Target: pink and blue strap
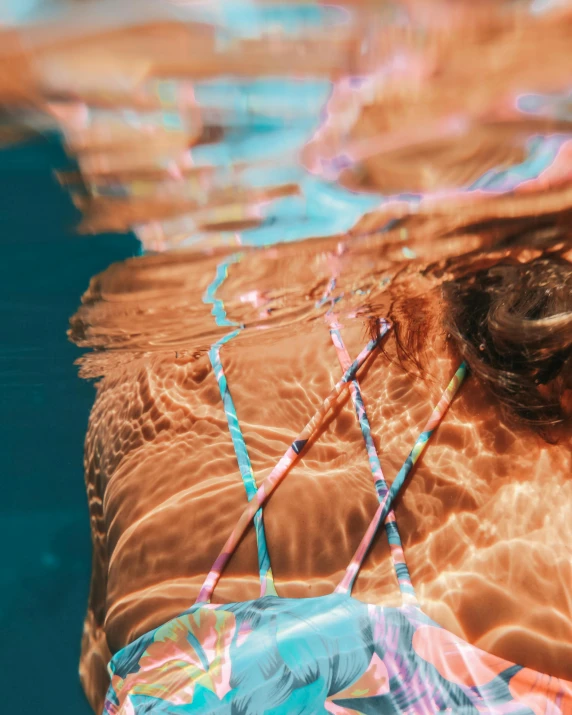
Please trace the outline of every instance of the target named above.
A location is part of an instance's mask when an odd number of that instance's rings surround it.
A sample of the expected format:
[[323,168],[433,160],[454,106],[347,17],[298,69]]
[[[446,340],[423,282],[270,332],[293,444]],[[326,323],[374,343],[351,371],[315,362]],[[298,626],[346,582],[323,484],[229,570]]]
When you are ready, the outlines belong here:
[[[228,319],[221,299],[216,297],[216,292],[227,277],[229,266],[240,261],[242,254],[233,254],[218,265],[215,277],[206,290],[203,301],[213,305],[212,313],[218,326],[235,327],[233,331],[216,342],[210,349],[208,354],[219,389],[231,438],[248,501],[252,501],[257,492],[257,486],[245,440],[241,429],[233,399],[230,392],[220,356],[221,347],[239,334],[242,328],[239,324]],[[263,519],[262,509],[254,514],[254,522],[257,544],[259,572],[261,587],[261,595],[277,595],[274,582]]]
[[346,371],[341,379],[334,387],[321,405],[297,437],[291,444],[274,468],[258,489],[254,497],[246,506],[235,527],[228,538],[203,584],[196,602],[201,603],[209,602],[222,573],[237,546],[257,512],[286,476],[307,445],[315,436],[320,428],[339,404],[341,396],[345,391],[356,372],[367,360],[378,344],[381,337],[379,335],[370,341]]
[[[372,434],[370,425],[358,379],[355,377],[350,384],[350,390],[355,410],[365,443],[375,488],[380,504],[386,499],[389,488],[384,477],[381,465]],[[404,603],[417,604],[417,600],[415,592],[407,565],[399,531],[393,510],[389,510],[384,522],[386,532],[390,547],[391,556],[398,584]],[[328,313],[330,325],[330,334],[342,369],[346,370],[351,360],[343,341],[340,330],[340,326],[334,316]],[[380,333],[382,337],[391,327],[388,322],[381,322]]]
[[438,425],[442,420],[467,373],[467,365],[463,362],[459,367],[432,413],[424,429],[419,436],[405,462],[378,508],[365,534],[348,567],[342,580],[336,589],[336,593],[350,593],[366,555],[379,528],[390,511],[392,504],[402,487],[409,473],[425,449],[430,438]]

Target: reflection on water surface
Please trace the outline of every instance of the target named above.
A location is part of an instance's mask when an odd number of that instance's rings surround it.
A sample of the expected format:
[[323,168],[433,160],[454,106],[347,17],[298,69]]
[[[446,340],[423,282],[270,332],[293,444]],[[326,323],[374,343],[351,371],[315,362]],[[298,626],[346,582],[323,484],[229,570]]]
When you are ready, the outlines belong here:
[[[80,361],[83,376],[100,378],[87,436],[85,465],[94,543],[93,581],[83,646],[82,678],[91,703],[102,704],[109,654],[187,608],[247,501],[220,392],[226,379],[256,482],[260,484],[340,377],[340,366],[328,332],[335,320],[352,359],[361,351],[377,318],[392,318],[393,328],[359,377],[382,467],[390,483],[461,357],[450,334],[442,287],[458,273],[506,261],[523,266],[542,257],[570,262],[571,130],[569,62],[572,16],[568,5],[435,3],[429,17],[424,3],[370,5],[349,2],[344,6],[256,4],[174,4],[88,28],[87,15],[67,18],[80,37],[59,24],[57,43],[45,28],[21,30],[32,50],[35,109],[11,106],[12,117],[34,130],[47,125],[57,128],[77,168],[57,175],[83,215],[82,232],[134,231],[147,253],[114,266],[94,277],[71,324],[70,338],[88,351]],[[552,675],[572,679],[570,434],[564,432],[557,443],[511,419],[496,396],[474,377],[469,378],[395,506],[409,568],[423,609],[442,626],[486,651]],[[329,593],[350,560],[377,506],[358,423],[346,398],[331,415],[263,512],[278,593],[295,598]],[[357,599],[394,605],[398,596],[387,545],[378,539],[355,586]],[[251,533],[243,541],[217,591],[218,602],[257,598],[256,544]],[[105,2],[89,9],[101,20]]]

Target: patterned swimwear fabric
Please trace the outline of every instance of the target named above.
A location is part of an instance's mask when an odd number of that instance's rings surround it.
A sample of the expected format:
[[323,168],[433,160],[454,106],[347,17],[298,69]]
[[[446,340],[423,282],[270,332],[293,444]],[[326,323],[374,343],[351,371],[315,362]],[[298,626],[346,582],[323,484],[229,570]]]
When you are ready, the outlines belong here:
[[[486,713],[501,715],[572,715],[572,683],[543,675],[484,652],[443,629],[425,615],[419,607],[406,564],[392,503],[451,403],[467,372],[465,363],[457,370],[391,486],[386,485],[356,374],[392,326],[381,320],[378,334],[352,362],[345,347],[336,317],[331,310],[327,315],[331,337],[344,375],[261,486],[257,487],[219,355],[224,339],[211,349],[210,357],[221,393],[248,501],[243,513],[207,577],[196,602],[188,611],[141,637],[114,655],[108,667],[111,678],[103,715],[212,715],[391,715],[418,715]],[[335,593],[315,598],[287,599],[276,595],[262,517],[262,506],[304,451],[308,442],[340,402],[348,388],[365,443],[379,506]],[[402,601],[400,608],[366,604],[352,597],[350,590],[380,525],[385,526]],[[232,553],[252,522],[256,529],[262,595],[257,600],[221,605],[211,604],[211,595]]]

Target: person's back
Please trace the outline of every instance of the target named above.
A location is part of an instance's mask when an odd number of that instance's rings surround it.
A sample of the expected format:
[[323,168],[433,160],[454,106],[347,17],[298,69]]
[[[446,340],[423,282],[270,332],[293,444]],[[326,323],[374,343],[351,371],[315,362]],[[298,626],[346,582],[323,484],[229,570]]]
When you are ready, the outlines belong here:
[[[528,424],[548,380],[558,374],[565,409],[570,350],[570,303],[569,238],[563,238],[556,254],[518,247],[434,263],[396,260],[404,245],[371,238],[344,242],[324,241],[235,256],[176,254],[139,259],[109,271],[92,284],[89,299],[72,324],[73,334],[85,344],[115,345],[129,350],[88,359],[86,373],[105,373],[91,419],[85,456],[95,538],[94,588],[84,647],[84,683],[98,701],[104,684],[104,649],[96,677],[93,658],[104,633],[112,652],[187,610],[197,597],[204,578],[246,504],[244,453],[260,486],[344,372],[329,330],[334,315],[349,356],[354,360],[367,341],[372,317],[389,319],[392,326],[357,377],[384,475],[390,485],[466,351],[473,368],[394,507],[410,575],[423,611],[448,632],[513,663],[571,681],[572,618],[570,602],[572,536],[567,515],[572,498],[570,476],[570,435],[563,426],[557,436],[548,424],[542,436]],[[325,419],[263,511],[266,540],[277,594],[292,600],[331,593],[360,543],[378,503],[362,432],[350,399]],[[498,285],[501,305],[504,285],[559,296],[554,306],[542,300],[533,308],[539,318],[550,311],[561,313],[559,331],[545,333],[544,363],[537,365],[538,394],[508,392],[494,378],[505,353],[517,373],[529,370],[514,344],[498,344],[499,356],[488,354],[498,337],[490,324],[474,347],[479,304],[486,305],[486,290]],[[394,607],[400,598],[387,545],[380,535],[367,557],[352,594],[360,601]],[[255,536],[249,532],[234,555],[214,597],[215,603],[242,602],[259,597]],[[481,304],[460,278],[480,266],[487,270],[480,279]],[[221,397],[221,379],[225,379],[234,410]],[[545,325],[523,322],[524,335]],[[479,358],[492,361],[490,371],[479,370]],[[535,350],[519,335],[529,361]],[[245,443],[237,442],[235,417]],[[237,332],[226,345],[224,335]]]

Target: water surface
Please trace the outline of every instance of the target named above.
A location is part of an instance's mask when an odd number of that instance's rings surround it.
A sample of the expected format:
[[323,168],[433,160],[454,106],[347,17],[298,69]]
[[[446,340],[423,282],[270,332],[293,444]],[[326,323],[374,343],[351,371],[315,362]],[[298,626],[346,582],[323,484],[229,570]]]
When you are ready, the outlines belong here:
[[[108,654],[187,608],[246,500],[216,377],[223,369],[259,484],[342,373],[328,332],[333,320],[339,323],[352,358],[363,348],[374,319],[395,313],[417,338],[420,359],[404,367],[398,358],[394,332],[363,374],[363,388],[382,465],[391,480],[460,358],[446,336],[441,289],[449,259],[500,244],[514,260],[526,262],[535,254],[506,246],[525,226],[563,235],[559,251],[568,254],[571,202],[569,80],[561,59],[569,54],[570,14],[531,21],[525,4],[503,6],[496,15],[437,14],[429,21],[409,2],[410,24],[398,13],[380,16],[311,6],[256,9],[239,23],[233,15],[186,17],[212,24],[213,36],[190,23],[128,27],[44,54],[47,112],[78,168],[58,175],[83,215],[83,234],[113,230],[137,235],[147,253],[94,275],[71,322],[70,338],[88,352],[81,360],[82,376],[101,379],[86,436],[86,476],[94,547],[93,578],[83,649],[82,680],[92,703],[101,703]],[[570,680],[572,635],[570,604],[570,445],[553,445],[505,420],[494,398],[473,381],[467,384],[396,508],[410,567],[424,609],[443,626],[487,651]],[[350,404],[345,402],[322,427],[318,438],[265,510],[268,539],[280,594],[301,598],[329,592],[353,554],[376,506],[365,452]],[[256,597],[255,543],[252,534],[244,540],[216,597],[221,601]],[[380,539],[357,586],[357,598],[391,604],[397,598],[386,547]],[[123,81],[149,56],[162,70],[125,93]],[[170,47],[189,47],[201,40],[205,56],[189,50],[182,61]],[[542,68],[531,60],[532,48],[543,57]],[[279,25],[282,38],[262,32]]]

